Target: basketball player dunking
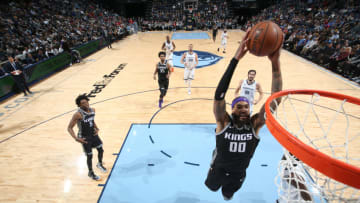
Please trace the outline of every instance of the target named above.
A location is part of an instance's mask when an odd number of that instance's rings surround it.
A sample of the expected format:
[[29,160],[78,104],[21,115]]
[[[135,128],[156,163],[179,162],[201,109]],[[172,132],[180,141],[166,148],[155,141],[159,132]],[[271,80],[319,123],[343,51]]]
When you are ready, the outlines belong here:
[[167,92],[169,84],[169,80],[171,72],[170,70],[171,66],[168,63],[166,59],[165,61],[166,56],[165,52],[159,52],[158,57],[159,55],[160,61],[160,62],[156,64],[156,65],[153,77],[155,81],[156,79],[156,73],[158,76],[158,81],[160,93],[159,102],[159,108],[161,108],[162,107],[163,99],[165,96]]
[[[226,103],[224,99],[230,83],[231,79],[239,60],[243,58],[247,52],[246,43],[248,39],[249,31],[247,32],[234,56],[219,83],[215,93],[215,98],[213,108],[217,126],[216,129],[216,147],[213,153],[213,157],[212,161],[205,184],[211,191],[217,191],[221,186],[223,196],[225,200],[230,200],[235,192],[241,188],[246,176],[246,170],[260,140],[259,134],[259,130],[265,123],[265,108],[263,104],[260,112],[250,117],[249,105],[250,103],[246,97],[236,97],[232,102],[232,111],[230,116],[226,111]],[[277,51],[270,55],[268,57],[272,64],[272,94],[282,90],[282,81],[279,58],[280,58],[280,48]],[[270,108],[276,109],[276,105],[272,103]],[[277,98],[278,105],[281,100]]]
[[[103,165],[102,160],[104,151],[102,146],[102,142],[98,135],[99,129],[96,124],[94,119],[95,115],[95,109],[90,107],[88,102],[89,100],[87,96],[85,94],[79,95],[76,99],[76,103],[79,108],[77,112],[73,116],[67,128],[70,135],[78,142],[82,144],[85,153],[87,157],[87,164],[89,172],[88,171],[88,176],[94,180],[98,180],[101,178],[95,174],[92,167],[92,156],[93,158],[92,148],[97,148],[98,154],[98,163],[96,166],[103,172],[107,172],[107,169]],[[73,129],[76,123],[79,129],[78,136],[76,136]]]
[[166,36],[166,40],[163,44],[162,47],[162,51],[163,49],[166,53],[166,59],[168,63],[171,67],[170,69],[172,73],[173,71],[173,51],[174,51],[176,47],[174,42],[172,41],[170,41],[170,37],[168,36]]
[[194,79],[195,69],[198,64],[198,55],[194,52],[193,51],[193,45],[191,44],[190,43],[188,52],[184,53],[180,61],[183,65],[184,63],[184,80],[188,87],[188,93],[190,96],[191,92],[191,81]]
[[[252,113],[253,109],[253,105],[255,105],[259,102],[260,102],[263,97],[263,92],[260,83],[256,82],[255,79],[256,74],[256,70],[249,70],[248,73],[248,79],[244,80],[241,80],[238,87],[235,90],[235,97],[240,96],[244,96],[245,97],[249,100],[250,104],[250,116]],[[259,92],[259,98],[256,100],[254,99],[256,91]],[[240,91],[240,95],[239,96],[239,91]]]
[[227,30],[225,29],[222,34],[221,37],[221,44],[217,51],[219,52],[222,47],[223,49],[223,53],[226,53],[227,39],[229,38],[228,35]]

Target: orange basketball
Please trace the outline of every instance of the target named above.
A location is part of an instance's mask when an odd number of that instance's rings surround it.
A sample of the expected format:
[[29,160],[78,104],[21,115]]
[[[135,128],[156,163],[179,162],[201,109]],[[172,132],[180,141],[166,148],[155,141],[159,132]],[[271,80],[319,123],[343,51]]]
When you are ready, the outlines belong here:
[[266,56],[273,53],[275,51],[279,48],[281,47],[283,39],[283,33],[279,26],[276,24],[270,21],[264,21],[257,24],[251,28],[249,35],[249,39],[247,43],[247,47],[251,53],[257,56]]

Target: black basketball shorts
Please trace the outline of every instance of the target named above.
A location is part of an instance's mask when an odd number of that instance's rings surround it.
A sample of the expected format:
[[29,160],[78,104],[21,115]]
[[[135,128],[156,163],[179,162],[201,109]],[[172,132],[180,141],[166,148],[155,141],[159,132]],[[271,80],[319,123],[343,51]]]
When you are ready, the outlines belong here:
[[166,90],[168,89],[169,83],[169,79],[165,78],[166,79],[160,79],[158,80],[159,88],[162,89],[162,88]]
[[88,155],[92,154],[92,148],[98,148],[102,147],[102,142],[99,136],[97,135],[95,136],[88,136],[84,137],[86,142],[87,142],[86,144],[82,144],[84,152]]
[[232,171],[228,171],[222,168],[210,168],[208,174],[205,184],[209,189],[213,191],[217,191],[221,186],[222,188],[222,192],[223,196],[225,196],[229,198],[231,198],[236,191],[240,189],[245,179],[246,175],[246,171],[242,171],[236,172]]

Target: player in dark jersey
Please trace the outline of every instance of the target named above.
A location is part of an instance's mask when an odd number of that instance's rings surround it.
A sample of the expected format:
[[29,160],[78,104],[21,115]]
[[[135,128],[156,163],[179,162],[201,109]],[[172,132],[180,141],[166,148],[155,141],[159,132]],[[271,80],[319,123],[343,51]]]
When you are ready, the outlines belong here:
[[[76,99],[76,103],[79,108],[77,112],[73,116],[68,126],[68,131],[73,138],[78,142],[82,144],[85,153],[87,157],[87,164],[89,171],[88,176],[94,180],[98,180],[101,178],[95,174],[92,168],[92,155],[93,157],[92,148],[96,147],[98,152],[98,163],[96,166],[103,172],[107,172],[107,169],[103,165],[102,160],[104,151],[102,146],[102,142],[98,135],[99,129],[96,124],[94,119],[95,115],[95,109],[90,107],[88,102],[89,100],[87,96],[85,94],[79,95]],[[78,136],[76,136],[73,130],[74,125],[77,124],[79,129]]]
[[166,55],[166,53],[162,51],[158,53],[159,59],[160,57],[160,62],[157,63],[155,69],[153,77],[155,81],[156,79],[156,75],[158,75],[158,81],[160,93],[159,102],[159,108],[161,108],[162,107],[163,99],[165,96],[167,92],[169,84],[169,80],[171,72],[170,70],[171,66],[169,65],[165,59]]
[[218,28],[215,24],[213,27],[212,34],[213,39],[214,43],[215,43],[218,30]]
[[[263,104],[260,112],[250,117],[249,102],[245,97],[236,97],[232,102],[232,111],[230,116],[226,111],[226,103],[224,98],[227,91],[234,71],[239,60],[244,57],[248,50],[246,47],[249,32],[248,30],[240,45],[219,83],[215,93],[215,97],[213,109],[217,125],[216,130],[216,147],[213,153],[213,157],[211,165],[205,184],[211,191],[216,191],[222,186],[222,193],[225,200],[230,200],[235,192],[241,188],[246,176],[246,170],[259,142],[259,130],[265,123],[265,109]],[[279,58],[280,56],[280,49],[268,56],[272,64],[272,94],[282,90],[282,81]],[[277,109],[274,101],[271,105],[272,109]],[[281,100],[277,98],[278,105]]]

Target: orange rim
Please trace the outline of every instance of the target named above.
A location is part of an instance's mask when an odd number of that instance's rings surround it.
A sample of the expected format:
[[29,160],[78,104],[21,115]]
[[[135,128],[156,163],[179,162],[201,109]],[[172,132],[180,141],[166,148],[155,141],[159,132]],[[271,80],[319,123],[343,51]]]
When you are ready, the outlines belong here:
[[265,104],[266,118],[266,124],[268,128],[271,133],[277,140],[284,147],[302,161],[316,170],[329,177],[337,181],[358,189],[360,189],[360,168],[346,163],[342,161],[333,158],[309,146],[298,139],[290,133],[284,128],[279,124],[273,116],[270,110],[270,103],[277,98],[290,94],[302,94],[311,95],[315,93],[319,94],[321,96],[342,100],[346,99],[350,103],[360,105],[360,99],[353,97],[341,94],[324,91],[316,90],[283,90],[285,91],[278,92],[270,96],[267,100]]

